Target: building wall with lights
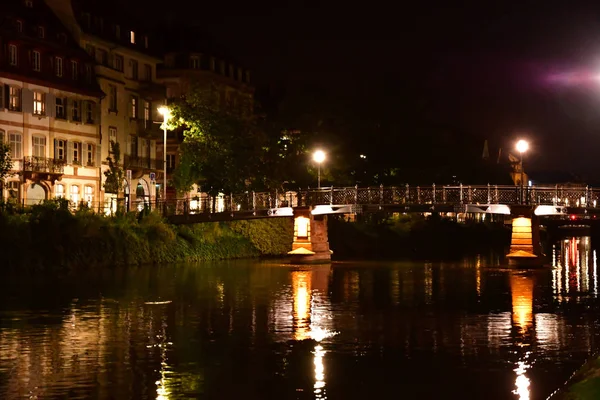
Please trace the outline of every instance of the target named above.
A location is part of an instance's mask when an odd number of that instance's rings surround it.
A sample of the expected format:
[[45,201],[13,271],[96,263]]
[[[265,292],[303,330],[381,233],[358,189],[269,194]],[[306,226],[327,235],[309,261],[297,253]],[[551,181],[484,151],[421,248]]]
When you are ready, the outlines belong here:
[[84,202],[93,207],[97,205],[100,188],[100,117],[99,104],[103,94],[97,83],[92,59],[74,41],[66,28],[42,0],[17,0],[0,4],[1,13],[6,19],[0,30],[0,40],[3,49],[0,60],[0,139],[9,144],[13,165],[13,171],[2,191],[2,197],[21,204],[34,204],[46,199],[61,197],[69,199],[75,204]]
[[[161,117],[157,111],[157,107],[165,102],[165,88],[156,81],[157,64],[162,61],[153,51],[153,43],[151,34],[117,18],[114,11],[105,9],[100,5],[91,2],[72,0],[45,0],[64,24],[78,43],[95,62],[95,73],[100,87],[104,95],[100,104],[101,125],[100,134],[102,139],[100,153],[101,164],[100,179],[104,182],[105,178],[104,173],[108,168],[107,158],[111,155],[112,143],[119,143],[121,158],[120,162],[125,171],[129,171],[124,182],[124,193],[114,194],[105,193],[102,187],[101,197],[106,209],[112,209],[115,205],[113,199],[124,196],[130,207],[140,207],[154,200],[157,192],[155,183],[162,183],[163,157],[157,158],[156,146],[162,142]],[[150,179],[152,172],[155,177],[155,182]]]

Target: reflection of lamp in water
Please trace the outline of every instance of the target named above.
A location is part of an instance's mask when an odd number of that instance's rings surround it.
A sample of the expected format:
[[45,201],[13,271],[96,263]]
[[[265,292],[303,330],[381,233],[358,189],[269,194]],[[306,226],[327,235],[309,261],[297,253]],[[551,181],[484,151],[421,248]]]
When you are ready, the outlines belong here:
[[310,316],[311,311],[310,307],[311,301],[311,271],[292,271],[293,308],[294,330],[295,340],[301,340],[308,339],[310,334]]
[[533,293],[533,280],[531,277],[516,275],[510,275],[510,281],[512,300],[513,322],[517,327],[519,327],[522,333],[529,329],[532,325]]
[[315,346],[314,357],[315,376],[315,380],[314,389],[315,399],[326,399],[325,390],[325,385],[324,366],[323,359],[325,352],[321,345]]

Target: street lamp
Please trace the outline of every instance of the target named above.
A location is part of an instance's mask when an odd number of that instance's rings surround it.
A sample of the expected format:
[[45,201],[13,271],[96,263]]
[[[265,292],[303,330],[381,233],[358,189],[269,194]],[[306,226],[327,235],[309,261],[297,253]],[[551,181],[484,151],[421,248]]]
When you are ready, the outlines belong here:
[[523,154],[529,149],[529,145],[527,141],[521,139],[517,142],[516,147],[517,150],[520,154],[520,167],[521,177],[520,181],[521,185],[521,203],[523,203],[525,198],[524,197],[523,193],[524,187],[524,179],[523,158]]
[[314,152],[313,156],[313,160],[317,163],[318,167],[318,188],[320,188],[321,180],[320,173],[321,163],[325,160],[326,156],[325,152],[321,150],[318,150]]
[[167,122],[170,116],[170,109],[166,106],[162,106],[158,108],[159,113],[163,116],[163,201],[165,205],[166,203],[167,178]]

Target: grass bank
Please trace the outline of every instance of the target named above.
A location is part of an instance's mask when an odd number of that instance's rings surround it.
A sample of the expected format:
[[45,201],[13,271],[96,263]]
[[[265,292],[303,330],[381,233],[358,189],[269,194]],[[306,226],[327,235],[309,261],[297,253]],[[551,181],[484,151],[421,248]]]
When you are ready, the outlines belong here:
[[373,214],[364,216],[356,222],[348,222],[338,217],[329,217],[329,234],[330,246],[334,250],[336,258],[370,259],[375,258],[455,258],[459,258],[466,255],[484,250],[503,250],[510,242],[510,230],[500,224],[494,223],[458,223],[448,219],[444,219],[434,216],[427,218],[415,214],[403,215],[393,217]]
[[88,267],[94,267],[227,259],[282,255],[289,251],[293,233],[293,222],[289,219],[271,219],[198,224],[186,226],[175,226],[167,224],[160,216],[151,214],[142,217],[136,213],[125,214],[115,217],[106,217],[84,210],[71,214],[66,204],[59,201],[50,201],[34,207],[22,214],[8,211],[0,212],[0,235],[1,267],[16,269],[32,269]]

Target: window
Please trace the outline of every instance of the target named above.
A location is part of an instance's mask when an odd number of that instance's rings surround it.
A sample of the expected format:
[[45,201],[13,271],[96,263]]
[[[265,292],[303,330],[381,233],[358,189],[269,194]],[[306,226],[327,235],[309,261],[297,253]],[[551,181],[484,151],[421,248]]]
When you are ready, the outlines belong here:
[[19,60],[18,55],[17,48],[18,47],[13,44],[12,44],[8,46],[8,58],[10,65],[15,66],[17,66]]
[[131,78],[135,80],[139,79],[138,78],[138,69],[139,71],[138,62],[135,60],[130,60],[131,72]]
[[86,165],[89,166],[94,166],[94,145],[92,144],[86,144]]
[[45,36],[45,28],[43,26],[39,26],[37,30],[38,36],[38,37],[43,39]]
[[200,69],[200,57],[196,56],[192,56],[191,58],[190,56],[190,68],[195,69]]
[[130,106],[131,106],[130,110],[131,114],[130,117],[133,118],[137,118],[138,114],[138,98],[135,96],[131,96],[131,101]]
[[96,54],[96,61],[101,65],[108,65],[108,54],[106,50],[102,49],[97,49]]
[[92,207],[94,198],[94,188],[91,186],[85,186],[84,189],[84,200],[86,203],[88,207]]
[[117,111],[117,90],[116,86],[112,85],[109,85],[109,111]]
[[61,119],[66,119],[66,98],[62,98],[58,97],[56,99],[56,118]]
[[167,154],[166,158],[167,168],[169,170],[173,170],[175,167],[175,154]]
[[109,127],[109,137],[110,141],[112,141],[116,142],[117,140],[117,128],[115,127]]
[[81,165],[82,157],[82,144],[79,142],[72,142],[73,149],[72,156],[72,164],[79,165]]
[[54,154],[54,158],[57,160],[66,160],[66,140],[58,139],[57,139],[53,142],[55,142]]
[[95,104],[94,103],[90,101],[86,101],[85,104],[85,115],[86,119],[85,122],[88,123],[94,123],[94,108]]
[[229,65],[229,69],[228,76],[232,78],[236,78],[234,76],[234,69],[233,65]]
[[0,129],[0,143],[4,143],[5,139],[5,131]]
[[55,66],[56,76],[61,77],[63,76],[63,59],[59,57],[56,57],[55,62]]
[[133,155],[137,156],[138,154],[138,137],[136,136],[131,136],[130,150],[130,154]]
[[147,64],[145,64],[144,67],[144,79],[147,81],[151,81],[152,79],[152,69],[151,65]]
[[210,60],[210,69],[213,71],[217,70],[216,69],[216,62],[214,57],[211,57]]
[[130,42],[131,44],[135,44],[135,33],[134,31],[130,31]]
[[17,201],[19,197],[19,182],[17,181],[9,181],[8,183],[7,181],[8,199],[10,200]]
[[116,24],[118,25],[115,25],[115,37],[118,39],[120,39],[121,35],[121,29],[120,25]]
[[33,60],[32,58],[33,66],[33,70],[39,72],[41,69],[41,55],[39,51],[33,51]]
[[148,36],[144,36],[144,45],[147,50],[149,46],[149,40]]
[[123,70],[124,61],[123,56],[119,55],[114,55],[113,66],[114,69],[122,72]]
[[33,154],[34,157],[46,157],[46,138],[44,137],[33,136],[32,140]]
[[16,87],[10,86],[9,89],[9,110],[14,111],[20,111],[21,109],[21,89]]
[[21,20],[17,20],[16,23],[16,29],[18,33],[22,33],[23,31],[23,22]]
[[77,61],[72,60],[71,63],[72,80],[78,80],[79,66]]
[[62,184],[57,184],[55,187],[55,198],[64,198],[65,196],[65,186]]
[[74,184],[71,188],[70,201],[76,204],[78,204],[80,200],[80,191],[79,186],[75,185]]
[[85,74],[86,82],[91,83],[93,75],[92,71],[92,67],[90,64],[86,64],[85,69]]
[[144,115],[145,127],[148,128],[148,124],[151,123],[151,107],[150,102],[146,101],[144,101]]
[[45,97],[43,93],[39,92],[34,92],[33,95],[33,114],[36,115],[45,115]]
[[26,7],[31,8],[33,8],[33,1],[31,0],[25,0],[25,2],[24,2]]
[[72,120],[75,121],[80,121],[81,119],[81,117],[79,105],[79,101],[75,100],[73,100],[72,103]]
[[21,159],[22,157],[22,135],[19,133],[10,133],[9,136],[9,144],[11,157],[14,159]]

